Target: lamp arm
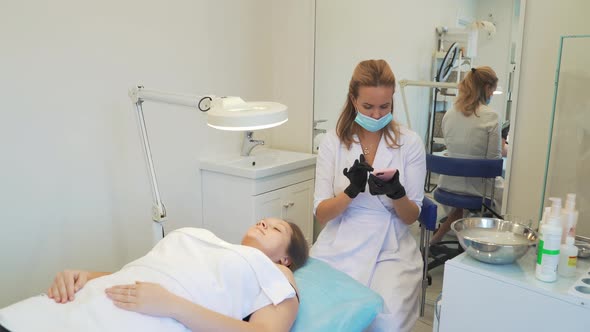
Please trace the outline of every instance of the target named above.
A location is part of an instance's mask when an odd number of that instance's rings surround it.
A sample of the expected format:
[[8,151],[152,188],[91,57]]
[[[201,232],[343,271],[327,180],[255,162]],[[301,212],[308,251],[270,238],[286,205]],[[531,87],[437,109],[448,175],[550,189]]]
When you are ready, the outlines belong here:
[[404,80],[400,80],[399,83],[401,90],[403,105],[407,121],[408,128],[411,129],[411,123],[409,115],[409,110],[407,104],[407,99],[405,93],[405,87],[408,86],[431,87],[434,88],[449,88],[458,89],[458,83],[439,82],[429,81],[418,81]]
[[207,112],[211,107],[211,102],[215,96],[202,96],[167,92],[155,90],[148,90],[141,86],[137,86],[129,89],[129,96],[135,104],[141,136],[143,148],[148,166],[153,199],[152,214],[153,221],[157,223],[162,223],[167,219],[165,207],[161,199],[154,165],[146,126],[142,106],[143,102],[147,100],[152,101],[176,105],[186,106],[198,109],[203,112]]
[[405,85],[400,85],[402,98],[403,104],[404,109],[407,122],[408,126],[408,129],[412,129],[411,122],[408,109],[406,96],[405,93]]
[[153,199],[152,214],[152,219],[154,222],[161,223],[166,220],[166,210],[161,198],[158,186],[155,169],[153,162],[151,150],[146,126],[144,118],[142,106],[143,100],[139,99],[135,102],[142,141],[143,148],[148,166]]
[[139,124],[143,148],[149,171],[153,202],[152,209],[152,214],[153,242],[156,243],[165,236],[163,224],[167,218],[166,208],[161,199],[154,165],[146,126],[142,106],[143,102],[147,100],[152,101],[195,108],[199,109],[202,113],[210,110],[214,96],[201,96],[175,93],[152,90],[147,90],[142,86],[137,86],[129,90],[129,95],[135,105]]
[[420,81],[404,80],[400,80],[399,85],[400,83],[400,87],[411,86],[433,87],[434,88],[452,88],[457,89],[459,84],[455,83],[444,82],[426,81]]
[[129,90],[129,95],[133,102],[137,104],[138,101],[146,101],[146,100],[170,104],[177,105],[186,106],[199,109],[200,111],[205,112],[210,111],[212,100],[216,97],[207,95],[203,96],[188,94],[184,94],[153,90],[146,89],[142,86],[137,86]]

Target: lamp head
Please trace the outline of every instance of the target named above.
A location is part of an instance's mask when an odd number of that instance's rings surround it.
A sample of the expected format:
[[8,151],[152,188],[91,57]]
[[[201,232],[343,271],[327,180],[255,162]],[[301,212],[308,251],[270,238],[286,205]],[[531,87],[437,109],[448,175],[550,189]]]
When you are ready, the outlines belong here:
[[287,107],[282,104],[274,102],[246,102],[238,97],[226,97],[202,96],[159,91],[146,89],[142,86],[136,86],[129,90],[129,95],[134,103],[139,104],[147,100],[176,105],[180,105],[198,109],[202,112],[207,112],[207,124],[211,127],[222,130],[243,131],[249,131],[269,128],[283,124],[288,120]]
[[211,110],[207,114],[207,124],[211,127],[222,130],[241,131],[248,131],[271,128],[285,123],[288,119],[287,107],[282,104],[274,102],[246,102],[238,97],[224,97],[213,99]]

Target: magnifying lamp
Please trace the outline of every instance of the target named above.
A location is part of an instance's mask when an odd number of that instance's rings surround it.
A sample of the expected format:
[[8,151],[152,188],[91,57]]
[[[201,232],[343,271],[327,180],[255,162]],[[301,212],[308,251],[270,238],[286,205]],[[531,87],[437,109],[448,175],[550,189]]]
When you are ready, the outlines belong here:
[[129,95],[136,108],[144,152],[149,170],[153,200],[152,212],[154,243],[160,240],[164,235],[163,222],[167,219],[166,211],[159,192],[155,168],[153,163],[147,130],[144,118],[142,104],[146,101],[151,101],[175,105],[185,106],[207,114],[207,125],[220,130],[239,131],[245,131],[245,137],[242,148],[243,154],[251,150],[252,130],[266,129],[280,125],[288,121],[287,106],[274,102],[246,102],[238,97],[218,97],[211,95],[202,96],[189,94],[184,94],[145,89],[142,85],[129,89]]
[[450,46],[437,70],[436,76],[435,77],[435,81],[440,82],[446,82],[451,73],[451,72],[455,65],[455,62],[459,55],[459,45],[455,42]]

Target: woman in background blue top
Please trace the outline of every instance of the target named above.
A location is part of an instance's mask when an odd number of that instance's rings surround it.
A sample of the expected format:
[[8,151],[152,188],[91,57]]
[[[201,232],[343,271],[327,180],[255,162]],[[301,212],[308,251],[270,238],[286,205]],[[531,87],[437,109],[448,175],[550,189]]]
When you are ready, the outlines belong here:
[[[378,315],[369,331],[411,331],[418,316],[418,297],[422,272],[422,262],[420,253],[408,226],[418,219],[423,195],[423,186],[426,169],[423,143],[416,133],[397,124],[392,118],[395,87],[395,76],[385,60],[367,60],[358,64],[353,73],[346,102],[337,124],[336,131],[329,131],[320,145],[316,168],[316,181],[314,197],[314,212],[317,221],[325,226],[311,250],[311,255],[348,274],[381,295],[385,303],[384,312]],[[386,181],[368,173],[374,169],[392,169],[398,170],[392,178]]]

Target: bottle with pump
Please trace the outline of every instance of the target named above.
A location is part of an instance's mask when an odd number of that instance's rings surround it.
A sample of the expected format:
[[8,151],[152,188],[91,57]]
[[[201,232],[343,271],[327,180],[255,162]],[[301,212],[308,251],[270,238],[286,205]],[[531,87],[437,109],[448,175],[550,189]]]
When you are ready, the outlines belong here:
[[539,241],[536,266],[535,275],[537,279],[546,282],[553,282],[557,280],[557,269],[560,255],[561,237],[562,233],[561,214],[561,199],[552,197],[553,198],[549,198],[552,202],[551,213],[545,223],[541,225],[539,233]]
[[565,245],[566,237],[572,237],[575,239],[576,226],[578,217],[578,212],[575,207],[576,194],[570,193],[567,196],[565,206],[562,212],[562,227],[563,229],[561,243]]
[[[541,232],[542,226],[546,224],[548,219],[551,212],[551,207],[545,207],[542,216],[542,218],[539,223],[539,227],[537,231],[538,231],[539,235],[539,240],[541,237]],[[539,246],[537,246],[536,251],[537,256],[538,254]]]
[[[541,221],[540,222],[540,226],[541,226],[547,223],[547,221],[551,213],[551,207],[545,207],[544,210]],[[540,228],[539,229],[540,231]]]
[[576,274],[577,261],[578,249],[574,244],[575,241],[573,237],[567,236],[566,239],[566,244],[562,244],[560,250],[560,257],[558,265],[558,275],[566,277],[574,277]]

